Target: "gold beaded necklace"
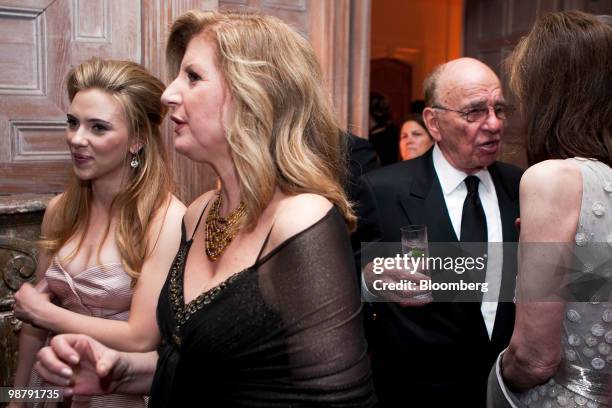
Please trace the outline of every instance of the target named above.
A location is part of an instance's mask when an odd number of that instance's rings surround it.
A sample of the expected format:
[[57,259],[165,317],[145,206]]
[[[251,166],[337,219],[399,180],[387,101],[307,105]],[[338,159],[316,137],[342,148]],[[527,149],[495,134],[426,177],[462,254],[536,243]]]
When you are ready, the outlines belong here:
[[221,217],[219,211],[222,204],[222,199],[220,191],[217,198],[212,204],[206,219],[206,229],[205,248],[208,258],[213,262],[217,260],[235,236],[240,228],[238,224],[240,220],[247,211],[243,202],[235,209],[229,213],[226,217]]

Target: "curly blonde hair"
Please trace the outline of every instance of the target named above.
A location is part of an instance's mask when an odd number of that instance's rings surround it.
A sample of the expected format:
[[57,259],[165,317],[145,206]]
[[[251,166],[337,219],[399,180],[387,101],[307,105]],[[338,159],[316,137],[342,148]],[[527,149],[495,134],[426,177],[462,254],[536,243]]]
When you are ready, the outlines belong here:
[[275,17],[244,12],[191,10],[177,19],[172,27],[166,50],[170,73],[177,73],[189,42],[196,36],[203,35],[215,45],[218,64],[233,100],[235,112],[229,124],[226,135],[241,184],[241,198],[246,206],[246,225],[251,228],[270,201],[277,186],[286,194],[315,193],[325,197],[334,203],[344,217],[350,229],[354,228],[356,219],[342,187],[346,174],[346,140],[334,114],[329,96],[323,89],[321,70],[311,45],[296,31]]

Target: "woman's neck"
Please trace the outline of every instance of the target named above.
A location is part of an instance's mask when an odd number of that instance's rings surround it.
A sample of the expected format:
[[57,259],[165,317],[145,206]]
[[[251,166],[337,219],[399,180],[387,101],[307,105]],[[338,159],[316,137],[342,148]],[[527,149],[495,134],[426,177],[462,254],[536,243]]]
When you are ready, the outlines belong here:
[[92,204],[99,208],[104,209],[110,212],[111,205],[113,201],[119,193],[121,186],[121,181],[117,182],[116,180],[102,179],[92,181],[91,185],[92,189]]
[[232,165],[221,169],[216,166],[215,170],[221,181],[222,206],[220,209],[221,216],[225,216],[240,205],[241,199],[241,188],[236,168]]

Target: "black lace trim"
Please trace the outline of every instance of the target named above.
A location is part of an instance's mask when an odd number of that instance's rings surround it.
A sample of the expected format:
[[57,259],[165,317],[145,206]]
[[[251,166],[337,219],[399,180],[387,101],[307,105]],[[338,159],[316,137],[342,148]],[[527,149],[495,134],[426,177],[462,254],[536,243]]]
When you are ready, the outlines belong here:
[[173,342],[180,347],[182,343],[181,332],[181,328],[189,319],[194,314],[204,306],[212,302],[225,288],[239,277],[246,269],[234,274],[218,285],[202,293],[185,305],[183,289],[184,281],[184,271],[185,261],[191,242],[191,240],[180,248],[175,261],[170,272],[170,284],[169,288],[170,294],[170,302],[175,318],[176,324],[172,338]]

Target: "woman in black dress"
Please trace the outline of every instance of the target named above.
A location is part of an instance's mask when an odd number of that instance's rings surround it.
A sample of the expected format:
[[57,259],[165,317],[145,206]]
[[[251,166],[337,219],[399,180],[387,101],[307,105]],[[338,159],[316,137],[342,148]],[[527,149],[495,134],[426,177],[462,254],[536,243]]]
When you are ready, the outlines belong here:
[[322,86],[321,72],[311,47],[298,33],[274,17],[233,12],[191,11],[175,21],[166,49],[170,67],[177,76],[161,98],[171,108],[175,129],[175,149],[195,161],[209,164],[218,176],[220,189],[206,193],[194,201],[184,217],[182,244],[160,295],[157,312],[162,342],[156,353],[118,353],[83,335],[60,335],[40,353],[37,368],[47,380],[64,385],[71,381],[67,393],[86,394],[108,392],[151,393],[150,406],[182,406],[195,399],[212,406],[334,406],[369,407],[375,403],[361,322],[359,294],[348,235],[356,220],[341,188],[345,169],[344,140]]

